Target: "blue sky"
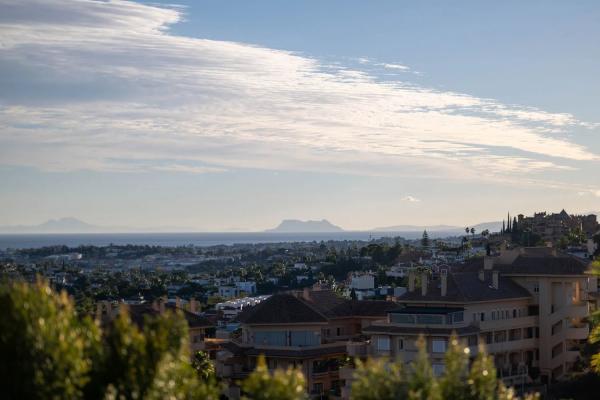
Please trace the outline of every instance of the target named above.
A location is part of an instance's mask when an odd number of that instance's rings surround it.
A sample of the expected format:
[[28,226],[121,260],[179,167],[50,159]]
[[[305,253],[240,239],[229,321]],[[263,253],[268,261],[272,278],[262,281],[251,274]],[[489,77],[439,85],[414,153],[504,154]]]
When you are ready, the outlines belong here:
[[284,218],[327,219],[350,230],[398,224],[471,224],[501,218],[507,211],[529,213],[539,210],[600,211],[600,120],[599,116],[600,6],[597,2],[487,2],[235,1],[144,2],[22,1],[0,0],[0,204],[0,225],[38,223],[50,218],[74,216],[95,224],[145,227],[176,226],[199,230],[266,229]]

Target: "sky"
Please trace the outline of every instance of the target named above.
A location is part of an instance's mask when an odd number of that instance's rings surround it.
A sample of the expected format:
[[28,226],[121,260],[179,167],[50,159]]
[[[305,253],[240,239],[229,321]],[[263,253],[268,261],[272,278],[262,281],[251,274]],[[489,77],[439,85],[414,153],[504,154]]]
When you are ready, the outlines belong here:
[[596,1],[505,1],[501,2],[447,1],[191,1],[145,2],[73,0],[0,0],[0,225],[37,224],[52,218],[75,217],[99,226],[176,227],[200,231],[261,230],[276,226],[282,219],[326,219],[344,228],[357,230],[401,224],[461,226],[502,219],[503,215],[565,209],[572,213],[600,211],[600,3]]

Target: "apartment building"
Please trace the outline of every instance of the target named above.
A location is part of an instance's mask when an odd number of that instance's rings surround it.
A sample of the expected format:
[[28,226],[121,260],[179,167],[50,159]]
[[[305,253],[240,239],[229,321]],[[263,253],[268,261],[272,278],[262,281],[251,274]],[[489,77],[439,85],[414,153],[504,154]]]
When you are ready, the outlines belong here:
[[[399,357],[406,362],[413,360],[417,354],[416,341],[420,334],[424,336],[434,371],[439,375],[444,371],[443,357],[450,336],[454,333],[470,350],[471,357],[476,355],[480,344],[484,344],[488,353],[493,355],[499,376],[509,385],[523,385],[534,382],[547,382],[560,379],[571,370],[579,355],[580,346],[587,340],[589,329],[586,319],[597,296],[598,288],[596,278],[588,273],[588,265],[585,261],[545,248],[524,248],[502,251],[499,256],[476,259],[464,265],[440,270],[439,275],[409,273],[409,291],[398,298],[398,309],[389,311],[385,320],[375,322],[363,330],[371,339],[348,347],[350,355]],[[342,371],[342,377],[347,379],[344,393],[347,398],[351,375],[348,371]]]
[[237,380],[243,379],[255,368],[257,357],[262,354],[266,357],[267,365],[272,369],[291,366],[302,369],[307,381],[307,392],[315,396],[320,396],[325,394],[338,395],[344,383],[340,381],[339,370],[347,355],[347,344],[349,340],[357,340],[364,329],[375,320],[384,318],[387,312],[397,307],[394,303],[383,301],[368,301],[348,300],[338,297],[330,290],[303,290],[305,291],[276,294],[240,314],[238,320],[241,325],[241,333],[223,345],[223,349],[217,354],[216,363],[217,375],[229,382],[229,391],[227,395],[231,398],[239,398],[239,389],[235,385]]

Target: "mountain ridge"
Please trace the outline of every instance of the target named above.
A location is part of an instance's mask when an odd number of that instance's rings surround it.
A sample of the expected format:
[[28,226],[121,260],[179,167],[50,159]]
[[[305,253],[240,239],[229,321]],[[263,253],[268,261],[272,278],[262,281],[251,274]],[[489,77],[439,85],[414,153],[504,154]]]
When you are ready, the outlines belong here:
[[303,233],[334,232],[345,232],[345,230],[340,227],[333,224],[326,219],[318,220],[308,220],[304,221],[295,219],[284,219],[277,227],[265,230],[265,232],[280,233]]

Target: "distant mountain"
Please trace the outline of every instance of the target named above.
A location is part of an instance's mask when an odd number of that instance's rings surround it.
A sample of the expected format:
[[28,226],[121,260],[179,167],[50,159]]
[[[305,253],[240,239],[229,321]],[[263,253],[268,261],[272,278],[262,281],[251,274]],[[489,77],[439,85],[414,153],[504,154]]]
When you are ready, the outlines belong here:
[[103,231],[102,227],[95,226],[71,217],[67,217],[65,218],[55,219],[49,220],[41,224],[29,226],[24,225],[4,226],[0,226],[0,232],[5,233],[90,233]]
[[480,232],[486,229],[490,231],[491,232],[499,232],[501,229],[502,225],[502,221],[492,221],[494,222],[490,222],[480,223],[479,224],[472,226],[475,228],[476,232]]
[[38,225],[22,225],[0,226],[0,233],[9,234],[64,234],[68,233],[72,234],[85,233],[124,233],[147,232],[189,232],[194,230],[190,228],[174,227],[138,228],[119,226],[99,226],[93,225],[72,217],[64,217],[66,218],[52,219]]
[[266,232],[291,233],[306,233],[329,232],[341,232],[345,230],[335,225],[324,219],[319,221],[313,220],[304,221],[291,219],[285,219],[275,228],[266,230]]

